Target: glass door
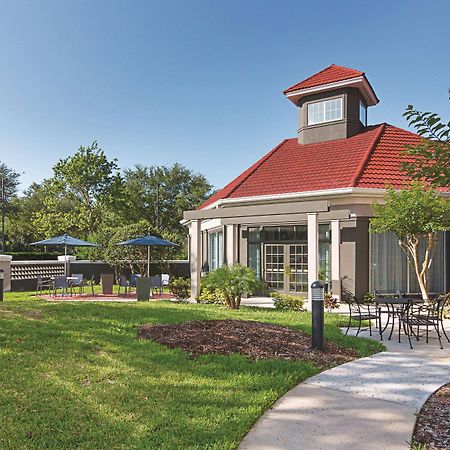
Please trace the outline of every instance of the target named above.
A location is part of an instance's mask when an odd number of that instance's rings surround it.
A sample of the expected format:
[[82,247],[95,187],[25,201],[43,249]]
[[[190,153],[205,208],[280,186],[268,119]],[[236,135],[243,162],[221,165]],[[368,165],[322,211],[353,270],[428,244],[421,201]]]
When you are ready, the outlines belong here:
[[307,244],[289,244],[287,250],[289,253],[289,282],[288,291],[291,293],[304,293],[308,291],[308,261]]
[[265,244],[265,279],[270,289],[273,289],[281,292],[290,293],[304,293],[308,291],[308,279],[307,244]]
[[285,280],[285,246],[278,244],[265,244],[265,279],[269,288],[279,291],[284,291]]

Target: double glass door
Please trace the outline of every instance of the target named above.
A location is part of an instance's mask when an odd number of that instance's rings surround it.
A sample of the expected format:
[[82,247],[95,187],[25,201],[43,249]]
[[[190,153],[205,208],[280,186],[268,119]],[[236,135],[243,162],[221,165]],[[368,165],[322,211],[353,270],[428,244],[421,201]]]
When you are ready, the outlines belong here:
[[304,293],[308,291],[308,264],[307,244],[264,244],[265,264],[265,279],[269,287],[278,291],[288,293]]

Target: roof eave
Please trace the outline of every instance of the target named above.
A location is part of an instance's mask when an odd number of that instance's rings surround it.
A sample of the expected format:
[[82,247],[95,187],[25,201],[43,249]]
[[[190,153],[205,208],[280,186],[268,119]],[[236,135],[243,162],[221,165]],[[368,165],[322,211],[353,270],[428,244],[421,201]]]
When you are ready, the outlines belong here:
[[283,92],[285,96],[296,105],[301,98],[318,92],[324,92],[341,88],[350,87],[355,87],[360,90],[368,106],[375,106],[379,101],[372,87],[366,77],[363,74],[362,76],[331,83],[324,84],[316,86],[289,91],[289,89]]

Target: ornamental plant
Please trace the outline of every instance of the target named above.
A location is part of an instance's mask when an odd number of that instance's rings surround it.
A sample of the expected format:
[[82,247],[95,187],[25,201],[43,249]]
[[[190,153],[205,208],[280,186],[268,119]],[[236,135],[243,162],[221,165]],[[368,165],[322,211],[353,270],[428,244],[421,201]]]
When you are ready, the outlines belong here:
[[241,299],[244,294],[252,294],[260,288],[260,284],[253,269],[244,266],[240,264],[235,264],[230,266],[225,265],[209,273],[202,281],[205,287],[212,290],[219,289],[223,294],[224,301],[227,306],[232,309],[240,309]]
[[414,270],[424,300],[429,300],[429,270],[433,261],[433,252],[437,239],[437,232],[450,229],[450,200],[443,197],[437,192],[420,183],[414,183],[409,188],[397,192],[393,189],[388,189],[385,198],[385,204],[373,204],[374,217],[370,221],[370,232],[376,233],[392,232],[396,234],[400,247],[405,254],[409,263]]

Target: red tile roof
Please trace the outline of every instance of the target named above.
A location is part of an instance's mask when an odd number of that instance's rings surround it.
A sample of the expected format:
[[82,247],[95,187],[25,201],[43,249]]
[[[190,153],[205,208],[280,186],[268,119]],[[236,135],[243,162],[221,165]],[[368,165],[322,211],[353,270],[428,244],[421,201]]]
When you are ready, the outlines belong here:
[[400,170],[400,163],[406,160],[402,152],[406,145],[413,145],[421,139],[418,135],[388,124],[381,124],[368,127],[358,134],[350,138],[312,144],[299,144],[297,138],[286,139],[239,176],[205,202],[200,208],[204,208],[220,199],[292,193],[350,187],[381,188],[391,185],[395,188],[401,188],[408,179]]
[[364,76],[364,72],[349,68],[332,64],[332,65],[294,85],[285,90],[284,94],[301,89],[313,87],[341,81],[359,77]]

